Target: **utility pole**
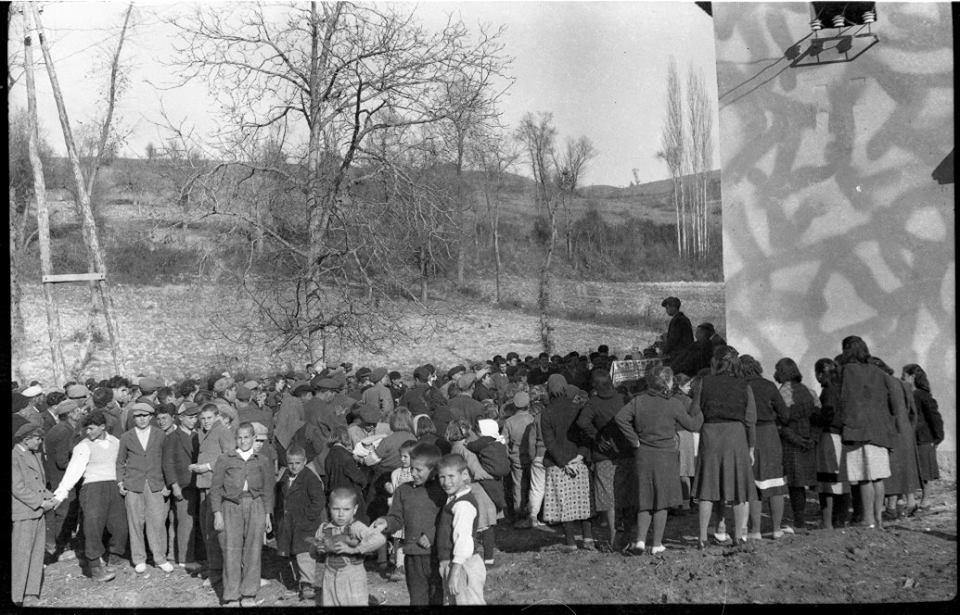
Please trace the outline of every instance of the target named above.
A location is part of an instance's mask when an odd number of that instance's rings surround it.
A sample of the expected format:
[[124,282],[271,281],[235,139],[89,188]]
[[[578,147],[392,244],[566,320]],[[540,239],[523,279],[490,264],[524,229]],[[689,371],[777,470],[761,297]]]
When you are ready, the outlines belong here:
[[[29,126],[28,131],[29,156],[34,180],[34,192],[37,205],[38,237],[40,250],[42,275],[45,279],[52,274],[52,266],[49,235],[49,215],[46,202],[42,163],[39,156],[38,144],[39,140],[37,113],[33,50],[31,36],[33,29],[33,15],[31,7],[20,6],[25,18],[24,58],[27,93]],[[62,386],[65,382],[66,369],[62,349],[59,318],[51,284],[42,284],[47,316],[47,325],[55,385]]]
[[38,9],[35,3],[26,3],[26,12],[31,15],[44,59],[57,107],[66,147],[77,188],[84,241],[91,254],[95,271],[87,274],[52,276],[48,272],[43,276],[44,287],[57,282],[94,281],[97,286],[103,306],[114,366],[117,374],[121,373],[122,368],[119,332],[112,300],[106,285],[106,268],[102,250],[99,242],[89,194],[84,182],[77,151],[53,61],[46,43]]

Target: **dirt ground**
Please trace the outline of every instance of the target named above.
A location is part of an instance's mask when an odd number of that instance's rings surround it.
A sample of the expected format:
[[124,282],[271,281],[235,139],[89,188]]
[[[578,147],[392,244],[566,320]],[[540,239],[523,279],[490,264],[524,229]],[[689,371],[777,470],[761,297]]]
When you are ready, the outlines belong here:
[[[806,535],[787,536],[774,542],[767,533],[752,552],[735,552],[719,545],[701,552],[696,549],[697,522],[694,514],[669,517],[662,555],[626,557],[620,554],[581,551],[567,555],[553,550],[563,540],[560,532],[549,529],[516,530],[504,522],[497,527],[496,567],[488,571],[485,595],[489,604],[538,604],[546,606],[595,603],[684,604],[713,603],[871,603],[948,601],[957,595],[957,544],[956,483],[942,479],[934,488],[929,509],[918,516],[888,523],[883,531],[854,528],[825,531],[813,529]],[[216,594],[180,568],[168,575],[151,566],[146,574],[138,576],[129,565],[121,566],[116,579],[101,586],[82,576],[77,561],[53,563],[46,568],[40,606],[69,608],[138,607],[213,607],[219,603]],[[316,605],[298,599],[289,568],[265,547],[263,577],[268,582],[257,597],[264,599],[264,607],[308,607]],[[387,605],[407,605],[405,583],[387,581],[371,570],[367,572],[370,596]],[[808,516],[815,519],[817,503],[812,495],[808,500]],[[599,528],[594,534],[603,539],[607,530]]]

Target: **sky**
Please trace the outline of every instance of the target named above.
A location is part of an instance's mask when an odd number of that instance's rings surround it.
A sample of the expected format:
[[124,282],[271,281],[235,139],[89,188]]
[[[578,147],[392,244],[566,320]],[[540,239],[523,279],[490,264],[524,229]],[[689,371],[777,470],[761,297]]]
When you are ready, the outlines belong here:
[[[712,19],[691,2],[574,2],[422,2],[409,5],[427,29],[440,28],[451,12],[473,30],[479,24],[505,25],[505,52],[514,58],[510,73],[516,80],[501,103],[503,123],[514,128],[526,112],[552,111],[560,141],[587,135],[598,152],[585,174],[583,184],[625,186],[633,180],[633,168],[642,183],[669,177],[665,164],[656,157],[665,110],[667,66],[674,57],[685,85],[688,70],[702,73],[713,104],[714,149],[717,145],[716,80]],[[121,60],[130,67],[127,87],[120,97],[116,112],[117,125],[126,136],[121,156],[144,158],[147,144],[166,141],[163,116],[202,139],[215,135],[214,105],[202,83],[171,88],[178,76],[166,63],[173,53],[171,33],[160,17],[189,5],[183,3],[136,3],[133,28],[128,34]],[[103,113],[110,57],[115,48],[126,4],[122,2],[48,2],[41,16],[72,125],[83,125]],[[60,155],[65,151],[47,74],[37,71],[39,121],[48,141]],[[23,78],[9,92],[11,112],[27,105]],[[8,45],[12,52],[22,48],[22,24],[16,15]]]

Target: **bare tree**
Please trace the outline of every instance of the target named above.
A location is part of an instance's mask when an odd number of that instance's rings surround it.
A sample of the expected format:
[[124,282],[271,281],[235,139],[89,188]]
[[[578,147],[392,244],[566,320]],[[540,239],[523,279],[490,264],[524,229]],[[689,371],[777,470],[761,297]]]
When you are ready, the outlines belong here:
[[522,152],[515,147],[516,142],[506,138],[500,131],[486,134],[471,143],[470,154],[474,164],[480,171],[480,190],[486,206],[487,217],[490,221],[495,267],[495,299],[498,304],[502,300],[501,289],[502,261],[500,247],[500,219],[502,198],[505,176],[516,163]]
[[694,188],[691,195],[693,246],[694,255],[699,259],[705,258],[709,247],[709,224],[707,192],[708,173],[712,165],[712,145],[711,141],[712,123],[712,116],[702,73],[696,73],[691,65],[688,72],[687,103],[687,123],[689,127],[689,144],[686,149],[689,167],[692,173]]
[[683,104],[680,80],[675,60],[672,56],[668,67],[666,113],[661,134],[661,149],[656,155],[665,161],[671,174],[674,188],[673,197],[676,215],[677,242],[678,254],[681,258],[685,255],[686,235],[684,231],[686,216],[682,178],[683,174],[685,141],[684,134]]
[[[290,290],[247,284],[264,320],[276,329],[279,345],[301,341],[311,356],[317,351],[316,337],[333,333],[372,348],[405,334],[400,319],[388,318],[396,304],[396,277],[374,270],[379,267],[396,269],[409,262],[384,252],[394,245],[390,230],[373,217],[381,208],[367,188],[386,176],[380,195],[403,196],[414,209],[436,209],[439,198],[416,197],[405,188],[422,183],[395,155],[396,149],[377,150],[378,133],[446,122],[466,101],[445,101],[448,85],[490,63],[501,47],[498,33],[473,38],[461,22],[450,20],[440,32],[426,32],[406,7],[314,2],[309,4],[269,5],[195,6],[191,14],[172,20],[180,35],[176,63],[186,80],[203,79],[218,102],[223,122],[217,152],[222,161],[199,175],[206,211],[228,212],[217,192],[225,189],[221,182],[236,179],[225,167],[267,176],[296,188],[291,192],[303,200],[296,232],[281,232],[276,223],[260,223],[274,248],[284,251],[294,269],[286,282]],[[305,145],[290,152],[291,165],[259,164],[244,155],[250,142],[271,129],[282,134],[308,134]],[[230,212],[254,224],[259,223],[244,212]],[[422,246],[421,271],[431,251]]]
[[567,259],[573,261],[573,235],[572,230],[573,220],[569,210],[572,198],[589,163],[596,155],[596,150],[587,136],[582,136],[577,139],[568,138],[564,150],[559,158],[554,159],[557,176],[565,179],[569,186],[566,193],[561,192],[561,205],[560,214],[567,251]]
[[551,352],[553,348],[552,326],[549,316],[550,302],[550,279],[552,260],[557,234],[557,216],[566,188],[570,186],[569,176],[559,177],[556,183],[551,179],[558,176],[550,170],[550,162],[555,160],[555,143],[557,131],[553,125],[551,113],[541,112],[535,116],[530,113],[525,114],[515,135],[525,148],[537,187],[536,197],[539,211],[542,207],[547,213],[548,228],[547,249],[540,271],[538,289],[538,307],[541,344],[546,352]]

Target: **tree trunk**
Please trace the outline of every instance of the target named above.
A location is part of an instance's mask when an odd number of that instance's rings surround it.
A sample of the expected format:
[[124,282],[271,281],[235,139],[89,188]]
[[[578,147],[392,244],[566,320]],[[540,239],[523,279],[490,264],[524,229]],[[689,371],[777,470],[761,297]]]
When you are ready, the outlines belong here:
[[424,248],[420,248],[420,298],[421,302],[426,302],[428,295],[428,287],[427,282],[428,270],[428,266],[426,250]]
[[680,211],[680,192],[678,179],[675,172],[673,176],[674,189],[673,193],[675,207],[676,219],[677,242],[678,252],[678,256],[682,258],[683,254],[682,243],[682,237]]
[[[29,154],[34,181],[34,192],[37,204],[38,235],[41,259],[41,275],[49,275],[53,272],[49,241],[49,215],[46,203],[42,164],[39,155],[38,145],[39,141],[33,52],[31,38],[33,31],[33,7],[27,7],[24,13],[26,19],[25,56],[25,71],[28,100],[29,134]],[[48,337],[50,342],[51,361],[54,383],[61,387],[65,382],[66,368],[62,350],[62,341],[60,335],[60,324],[51,283],[42,284],[47,316]]]
[[500,209],[499,196],[498,194],[494,204],[493,229],[493,243],[495,258],[496,295],[496,301],[499,305],[501,301],[501,278],[502,264],[499,239],[499,229]]
[[550,305],[550,270],[556,238],[556,219],[552,209],[548,204],[549,217],[551,233],[548,247],[540,274],[540,278],[538,300],[540,335],[543,351],[549,353],[553,351],[552,328],[548,312]]
[[461,288],[464,284],[465,254],[464,248],[466,233],[466,208],[463,196],[463,188],[462,173],[464,149],[462,138],[458,142],[456,166],[457,200],[459,216],[458,225],[458,232],[459,236],[458,240],[457,259],[457,286]]
[[[26,346],[25,341],[25,328],[22,311],[22,289],[20,281],[19,270],[21,259],[23,239],[18,231],[20,226],[15,219],[15,213],[17,209],[15,190],[12,186],[9,190],[9,203],[10,241],[9,251],[10,259],[10,293],[11,325],[11,373],[13,378],[21,382],[25,379],[21,367],[23,356],[23,350]],[[28,209],[24,208],[23,217],[27,217]]]

